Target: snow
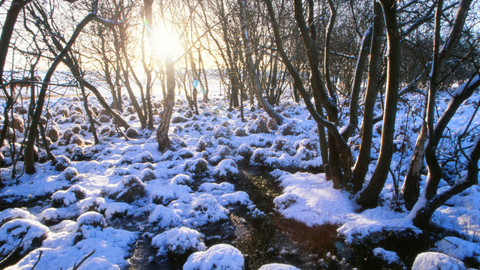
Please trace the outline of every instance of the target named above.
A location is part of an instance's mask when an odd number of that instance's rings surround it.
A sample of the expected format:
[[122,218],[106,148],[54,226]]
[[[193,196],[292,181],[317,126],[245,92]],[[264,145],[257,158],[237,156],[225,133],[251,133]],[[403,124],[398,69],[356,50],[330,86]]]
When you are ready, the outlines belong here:
[[260,270],[298,270],[300,269],[293,266],[285,264],[273,263],[272,264],[268,264],[264,265],[263,266],[258,269]]
[[187,250],[202,251],[206,250],[206,246],[201,239],[203,237],[198,231],[184,227],[179,228],[174,228],[167,231],[152,238],[152,246],[159,248],[158,255],[164,254],[168,252],[179,254],[184,254]]
[[426,252],[418,255],[416,258],[412,267],[412,270],[461,270],[466,269],[463,262],[451,257],[441,253],[433,252]]
[[400,262],[400,259],[395,252],[389,251],[379,247],[378,247],[373,250],[373,252],[374,256],[382,258],[382,259],[390,264],[397,262]]
[[[52,150],[56,156],[72,157],[72,151],[83,149],[84,154],[93,157],[90,161],[63,160],[66,169],[60,173],[50,162],[36,164],[38,173],[31,175],[24,174],[16,180],[9,180],[10,168],[1,168],[1,176],[7,186],[1,189],[0,198],[6,202],[36,203],[28,208],[10,208],[0,212],[0,242],[5,241],[0,247],[9,250],[19,242],[18,237],[30,228],[24,240],[25,249],[32,248],[12,269],[31,269],[42,250],[42,258],[35,269],[48,269],[54,261],[56,268],[69,269],[91,251],[96,251],[81,267],[87,269],[126,269],[138,236],[152,233],[151,243],[159,252],[195,250],[183,269],[210,269],[214,264],[219,268],[242,269],[244,263],[242,254],[232,246],[222,244],[206,247],[200,232],[203,226],[230,220],[231,209],[240,206],[245,207],[253,217],[266,215],[258,209],[238,182],[239,164],[266,166],[267,170],[274,169],[270,174],[281,188],[280,194],[274,198],[275,210],[284,217],[296,220],[310,226],[333,224],[338,226],[337,232],[348,243],[382,230],[401,231],[407,229],[419,231],[412,223],[412,214],[405,210],[393,211],[396,200],[392,176],[389,176],[380,196],[380,206],[357,213],[359,207],[348,189],[336,190],[323,174],[307,172],[286,172],[285,167],[303,168],[307,171],[324,166],[319,152],[316,122],[310,119],[304,105],[286,102],[281,109],[290,115],[285,124],[267,133],[244,133],[250,127],[258,127],[260,120],[267,117],[266,113],[256,110],[255,118],[246,123],[241,121],[238,112],[227,112],[225,107],[212,108],[221,101],[213,101],[204,107],[197,119],[173,125],[170,134],[177,150],[158,152],[154,131],[141,130],[138,121],[129,121],[140,134],[138,138],[125,141],[123,137],[102,135],[100,145],[93,145],[91,133],[86,132],[77,134],[84,142],[84,146],[52,144]],[[421,269],[429,263],[440,265],[461,265],[452,259],[479,258],[480,204],[480,187],[475,185],[448,201],[435,212],[431,221],[436,225],[455,231],[466,239],[447,237],[438,242],[432,251],[419,256],[416,263]],[[418,103],[423,103],[423,96],[412,94],[409,106],[400,103],[395,137],[398,146],[407,145],[403,158],[400,150],[394,153],[391,170],[399,177],[400,188],[416,138],[412,130],[421,127],[421,116],[413,114]],[[452,136],[458,136],[463,130],[466,118],[473,114],[476,104],[465,103],[460,113],[454,116],[449,127]],[[397,261],[399,256],[378,246],[373,253],[389,262]],[[438,115],[445,109],[451,97],[439,94]],[[145,219],[141,227],[130,226],[121,217]],[[268,264],[260,269],[296,269],[294,265]],[[377,157],[380,143],[378,131],[374,133],[373,157]],[[62,135],[71,129],[70,122],[55,124]],[[438,150],[450,155],[455,147],[447,144]],[[184,104],[176,107],[175,116],[185,116],[179,109],[186,109]],[[373,161],[366,177],[367,184],[375,167]],[[33,237],[42,237],[39,246],[31,245]],[[119,225],[130,230],[114,229],[118,217],[123,224]],[[111,122],[98,127],[116,129]],[[125,201],[127,191],[138,191]],[[450,184],[442,180],[441,190],[448,188]],[[473,139],[464,143],[465,150],[473,143]],[[348,142],[354,145],[360,141],[357,137]],[[425,201],[422,197],[413,214]],[[472,122],[478,126],[480,114]],[[471,98],[478,101],[478,92]],[[68,101],[62,107],[69,110]]]
[[468,257],[476,257],[480,263],[480,243],[473,243],[454,237],[446,237],[440,241],[436,245],[436,250],[447,255],[459,260],[463,260]]
[[193,253],[188,259],[182,268],[185,270],[209,270],[213,269],[224,270],[239,270],[243,269],[244,265],[244,259],[240,251],[234,247],[230,245],[224,244],[218,244],[211,247],[206,251],[202,251]]

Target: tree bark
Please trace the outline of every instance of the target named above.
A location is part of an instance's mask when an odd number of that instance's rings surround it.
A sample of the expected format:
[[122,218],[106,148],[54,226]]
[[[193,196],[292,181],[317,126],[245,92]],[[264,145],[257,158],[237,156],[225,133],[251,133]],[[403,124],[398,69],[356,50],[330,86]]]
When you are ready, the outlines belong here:
[[[426,150],[426,144],[428,137],[427,125],[425,121],[422,125],[420,133],[417,139],[413,155],[410,161],[409,167],[407,171],[402,189],[402,193],[405,203],[407,209],[411,209],[418,199],[420,194],[421,168],[422,168]],[[440,70],[444,62],[447,58],[450,52],[457,43],[460,37],[461,31],[463,29],[468,11],[472,1],[470,0],[462,0],[458,9],[457,12],[454,24],[444,44],[440,49],[438,61],[438,69]],[[428,104],[430,96],[429,95],[425,102]],[[437,138],[442,135],[440,134],[434,136]],[[426,117],[426,110],[425,108],[424,116]]]
[[166,61],[165,65],[166,65],[167,92],[164,102],[164,109],[162,115],[160,124],[156,132],[157,132],[156,136],[158,144],[158,150],[162,152],[169,150],[171,146],[169,138],[168,133],[169,128],[172,114],[175,100],[175,87],[174,68],[174,64],[171,56],[167,56],[169,57]]
[[371,161],[371,148],[373,132],[374,118],[374,108],[379,87],[378,79],[379,69],[380,69],[379,65],[382,55],[381,51],[383,24],[383,16],[381,4],[374,0],[374,20],[370,58],[370,62],[368,76],[368,83],[365,98],[364,115],[361,130],[361,143],[358,157],[353,170],[353,177],[352,181],[354,186],[354,190],[357,191],[361,190],[363,186],[368,167]]
[[357,203],[362,206],[372,208],[378,206],[378,197],[383,188],[389,173],[390,166],[393,154],[393,141],[394,137],[398,97],[400,57],[400,39],[399,30],[397,22],[397,2],[394,0],[380,0],[384,11],[387,31],[389,55],[388,56],[388,63],[387,84],[381,143],[380,152],[377,165],[368,185],[360,192],[356,199]]
[[246,61],[247,69],[251,85],[253,89],[258,102],[266,111],[270,118],[275,121],[277,125],[282,125],[284,121],[284,118],[274,110],[270,103],[267,102],[263,96],[260,90],[260,83],[258,75],[255,71],[255,65],[253,61],[252,54],[251,44],[249,39],[247,26],[246,19],[246,7],[245,0],[238,0],[240,7],[240,17],[242,32],[243,43],[245,51],[246,57]]

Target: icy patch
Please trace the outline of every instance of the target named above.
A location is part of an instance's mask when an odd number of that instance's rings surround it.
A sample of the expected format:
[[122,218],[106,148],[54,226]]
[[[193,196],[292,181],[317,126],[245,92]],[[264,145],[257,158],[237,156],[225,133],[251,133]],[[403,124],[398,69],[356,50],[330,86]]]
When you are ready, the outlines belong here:
[[210,270],[212,269],[225,270],[229,269],[234,270],[240,270],[244,268],[244,259],[240,251],[234,247],[226,244],[219,244],[211,247],[206,251],[197,252],[192,254],[182,268],[185,270]]
[[203,237],[198,231],[190,229],[185,227],[179,228],[174,228],[152,238],[152,246],[153,246],[159,249],[158,256],[170,252],[180,255],[185,253],[189,251],[202,251],[206,250],[206,246],[201,239]]

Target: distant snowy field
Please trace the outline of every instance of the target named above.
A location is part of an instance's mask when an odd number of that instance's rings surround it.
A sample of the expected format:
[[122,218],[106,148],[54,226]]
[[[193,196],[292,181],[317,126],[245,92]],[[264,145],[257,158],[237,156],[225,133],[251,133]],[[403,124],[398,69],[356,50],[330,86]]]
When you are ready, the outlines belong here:
[[[48,162],[37,165],[37,173],[31,176],[24,174],[16,180],[10,180],[11,168],[2,168],[1,173],[7,186],[1,190],[0,196],[3,201],[29,200],[46,196],[36,207],[6,209],[0,213],[0,248],[2,257],[20,246],[25,257],[9,269],[39,269],[70,269],[90,252],[95,251],[83,264],[81,269],[125,269],[130,263],[129,252],[136,240],[146,237],[147,232],[141,227],[130,230],[116,229],[110,226],[112,218],[123,216],[146,216],[149,223],[163,231],[156,235],[147,235],[159,253],[195,251],[188,259],[183,269],[211,269],[214,264],[219,269],[242,269],[245,260],[239,250],[229,245],[205,246],[202,235],[196,229],[208,223],[228,219],[229,207],[236,204],[244,205],[255,214],[261,215],[246,193],[221,179],[238,175],[237,162],[244,160],[252,164],[276,168],[272,173],[284,192],[274,200],[277,209],[283,216],[303,222],[308,226],[327,224],[339,224],[338,233],[344,235],[347,243],[386,228],[398,230],[415,229],[407,211],[399,212],[393,211],[394,183],[390,174],[381,196],[382,206],[355,214],[358,207],[349,192],[332,188],[332,183],[321,174],[285,172],[282,168],[292,166],[307,168],[321,165],[316,124],[310,117],[304,105],[285,100],[277,107],[286,117],[288,123],[258,134],[261,118],[269,119],[264,111],[245,109],[247,122],[241,122],[239,110],[229,112],[218,91],[210,93],[211,103],[200,102],[200,116],[188,116],[187,104],[182,96],[178,97],[173,118],[180,122],[171,124],[170,136],[177,151],[158,152],[154,131],[141,130],[135,114],[124,113],[124,117],[139,133],[138,137],[127,140],[117,134],[111,120],[97,127],[102,144],[94,145],[92,135],[83,128],[88,122],[83,113],[83,103],[77,99],[61,99],[50,110],[61,133],[59,140],[51,146],[54,156],[62,155],[71,160],[66,171],[59,172]],[[438,264],[462,266],[464,257],[474,257],[480,260],[480,187],[476,185],[450,200],[434,214],[432,221],[436,224],[458,232],[469,241],[448,236],[428,253],[422,253],[414,265],[415,269],[426,269],[425,265]],[[402,182],[417,135],[421,122],[419,108],[423,101],[423,96],[415,94],[408,99],[418,101],[409,104],[399,103],[395,141],[399,150],[404,144],[405,150],[395,152],[391,169]],[[466,121],[473,113],[480,96],[477,91],[453,119],[449,127],[452,136],[462,131]],[[450,97],[445,94],[438,99],[438,114],[445,109]],[[289,265],[266,264],[260,269],[298,269]],[[381,135],[376,131],[374,137],[373,157],[377,157]],[[392,252],[378,248],[375,253],[393,260],[397,257]],[[73,161],[79,150],[83,155],[93,157],[91,161]],[[480,125],[480,115],[476,115],[474,125]],[[8,162],[8,150],[3,147],[2,152]],[[448,144],[441,151],[453,151]],[[73,134],[69,139],[64,136],[69,130]],[[90,98],[90,103],[99,108],[95,100]],[[372,163],[367,180],[375,167]],[[200,181],[194,189],[194,182],[200,177]],[[449,183],[442,181],[441,185],[446,188]],[[22,169],[21,161],[17,166],[17,171]],[[56,113],[66,109],[68,113]],[[73,144],[72,137],[79,138]]]

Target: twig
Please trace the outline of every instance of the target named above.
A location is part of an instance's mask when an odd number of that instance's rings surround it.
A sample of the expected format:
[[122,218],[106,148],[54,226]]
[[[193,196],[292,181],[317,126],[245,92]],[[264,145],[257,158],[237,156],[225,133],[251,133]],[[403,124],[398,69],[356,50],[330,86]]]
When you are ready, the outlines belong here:
[[42,256],[43,252],[44,251],[39,251],[39,256],[36,262],[31,269],[31,270],[35,270],[34,269],[39,262]]
[[78,266],[77,263],[75,263],[73,269],[71,270],[76,270],[90,257],[94,254],[96,250],[94,250],[92,251],[84,257],[83,257],[81,261],[78,262]]

